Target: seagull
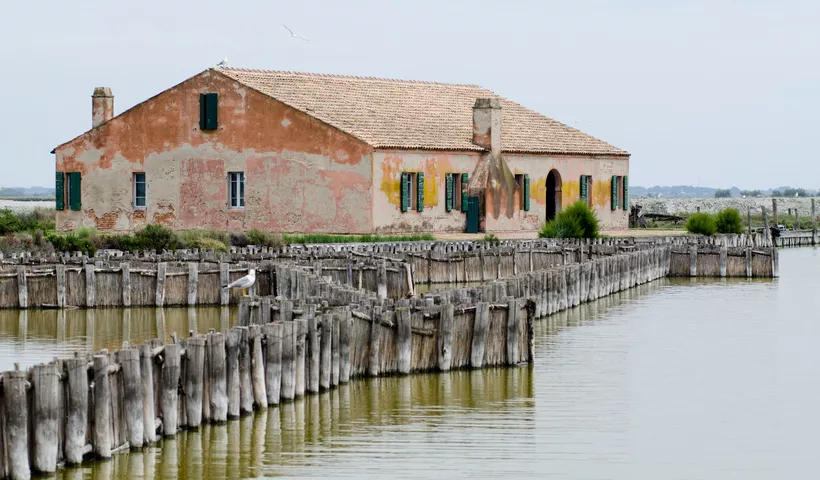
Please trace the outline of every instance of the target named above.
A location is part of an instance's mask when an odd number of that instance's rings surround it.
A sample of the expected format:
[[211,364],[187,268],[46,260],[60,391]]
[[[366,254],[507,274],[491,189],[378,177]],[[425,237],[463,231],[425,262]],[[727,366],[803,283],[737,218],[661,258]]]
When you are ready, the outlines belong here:
[[249,271],[248,275],[242,277],[232,282],[227,285],[223,286],[223,289],[236,288],[242,289],[243,293],[242,297],[247,297],[247,289],[254,285],[255,281],[255,269],[251,268]]
[[228,57],[227,59],[227,56],[215,66],[219,68],[226,67],[227,67]]
[[296,34],[284,24],[283,23],[284,28],[286,28],[290,33],[292,37],[301,39],[307,41],[308,41],[307,39]]

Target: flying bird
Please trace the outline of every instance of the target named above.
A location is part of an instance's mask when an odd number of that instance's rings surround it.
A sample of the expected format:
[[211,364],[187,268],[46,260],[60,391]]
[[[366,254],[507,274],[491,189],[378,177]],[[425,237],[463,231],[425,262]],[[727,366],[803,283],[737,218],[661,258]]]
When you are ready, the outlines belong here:
[[248,275],[242,277],[232,282],[227,285],[223,286],[223,289],[238,288],[242,289],[243,297],[247,297],[247,289],[254,285],[255,281],[255,269],[251,268],[249,271]]
[[227,67],[228,58],[226,57],[215,66],[218,68]]
[[301,39],[307,41],[308,41],[307,39],[296,34],[289,28],[284,24],[283,23],[284,28],[285,28],[288,30],[292,37]]

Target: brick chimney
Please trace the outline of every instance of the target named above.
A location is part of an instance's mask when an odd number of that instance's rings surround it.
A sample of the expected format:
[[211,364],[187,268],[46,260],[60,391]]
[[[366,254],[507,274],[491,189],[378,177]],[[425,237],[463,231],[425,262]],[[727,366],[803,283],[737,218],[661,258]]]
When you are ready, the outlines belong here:
[[498,98],[477,98],[473,110],[473,143],[484,148],[489,149],[492,153],[497,155],[501,153],[501,105]]
[[92,97],[92,129],[112,119],[114,109],[113,104],[114,98],[111,89],[108,87],[95,87]]

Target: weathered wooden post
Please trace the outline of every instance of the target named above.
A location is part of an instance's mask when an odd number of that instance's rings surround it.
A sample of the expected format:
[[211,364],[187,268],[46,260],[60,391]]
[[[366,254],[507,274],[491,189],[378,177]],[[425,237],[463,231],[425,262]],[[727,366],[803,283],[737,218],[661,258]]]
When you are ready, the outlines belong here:
[[295,391],[295,397],[300,397],[304,396],[306,388],[306,355],[307,319],[300,319],[295,321],[296,331],[296,348]]
[[488,302],[481,302],[477,304],[475,312],[473,334],[471,346],[471,352],[470,365],[474,368],[479,368],[483,367],[486,335],[490,315]]
[[397,333],[397,369],[400,374],[406,374],[410,373],[412,364],[412,342],[411,317],[409,307],[403,306],[396,309]]
[[60,414],[59,399],[59,373],[55,364],[35,365],[31,370],[31,374],[33,394],[32,411],[33,443],[33,456],[32,467],[35,472],[52,473],[56,471],[58,453],[59,421]]
[[507,323],[506,327],[507,339],[507,365],[515,365],[518,361],[518,313],[519,307],[518,302],[514,297],[510,296],[507,299]]
[[262,327],[266,342],[265,359],[265,385],[268,405],[278,405],[280,397],[281,379],[282,345],[283,325],[280,321],[276,323],[266,323]]
[[205,360],[206,340],[204,336],[199,335],[188,338],[186,347],[185,364],[185,393],[187,425],[190,429],[199,427],[202,421],[203,403],[203,393]]
[[122,371],[123,399],[124,413],[127,431],[127,440],[131,448],[140,448],[144,442],[144,413],[142,380],[140,364],[140,353],[137,348],[122,348],[117,354],[117,360],[121,367]]
[[179,401],[178,391],[180,374],[181,348],[179,344],[174,343],[165,345],[163,351],[163,358],[160,382],[160,403],[163,420],[163,434],[167,437],[176,435],[178,428]]
[[225,262],[219,262],[220,276],[220,305],[228,305],[230,298],[230,293],[229,289],[222,288],[230,283],[229,278],[229,264]]
[[237,328],[240,334],[239,341],[239,368],[240,390],[240,414],[247,414],[253,412],[253,395],[251,381],[251,371],[250,348],[248,327],[241,326]]
[[722,245],[720,248],[719,266],[720,270],[720,277],[726,278],[727,274],[728,252],[728,248],[726,245]]
[[227,412],[228,418],[235,418],[240,416],[240,388],[239,361],[239,344],[241,335],[237,326],[228,331],[225,337],[225,364],[226,370]]
[[27,372],[16,370],[3,373],[3,397],[5,401],[5,437],[8,474],[9,478],[16,480],[29,479],[31,474],[29,459],[29,436],[28,432],[29,422],[27,392]]
[[776,198],[772,198],[772,215],[773,225],[776,226],[779,224],[778,219],[777,203],[777,199]]
[[153,358],[151,345],[147,343],[139,346],[140,364],[140,374],[143,396],[143,429],[144,443],[149,444],[156,442],[156,437],[155,410],[154,405],[155,401],[153,373]]
[[378,298],[383,299],[387,298],[387,273],[386,260],[382,259],[381,263],[379,265],[377,273],[377,292]]
[[95,305],[96,278],[95,273],[95,265],[91,263],[87,263],[84,268],[85,272],[85,276],[86,298],[86,307],[94,307]]
[[163,262],[157,262],[156,282],[155,303],[156,306],[160,307],[164,305],[165,293],[165,289],[167,270],[167,263]]
[[24,309],[28,308],[28,292],[26,274],[26,265],[18,265],[17,270],[18,301],[19,308]]
[[258,325],[252,325],[249,329],[249,339],[251,347],[251,373],[253,396],[254,403],[256,407],[262,409],[267,408],[268,404],[265,383],[265,362],[262,344],[262,338],[261,327]]
[[245,327],[250,325],[250,315],[251,311],[250,304],[251,298],[242,298],[240,301],[238,311],[238,326],[242,326]]
[[329,313],[323,315],[321,324],[320,355],[320,389],[325,390],[330,387],[331,367],[332,330],[333,316]]
[[93,442],[94,452],[99,458],[106,459],[111,457],[110,412],[110,388],[108,375],[109,357],[106,353],[93,356],[94,382],[94,415],[93,434],[92,438]]
[[452,346],[452,328],[454,312],[454,305],[448,302],[442,306],[439,322],[438,335],[438,349],[437,362],[439,370],[443,372],[449,371],[451,366]]
[[[56,285],[57,296],[56,301],[58,308],[62,308],[66,306],[66,269],[65,265],[61,264],[57,264],[55,267]],[[123,286],[125,292],[124,284]]]
[[767,246],[772,244],[771,239],[772,241],[771,234],[768,223],[768,219],[766,209],[763,205],[761,208],[763,219],[763,239]]
[[88,369],[86,360],[75,355],[75,357],[67,360],[64,365],[66,370],[68,389],[66,396],[66,414],[64,455],[66,463],[70,465],[76,465],[82,462],[86,442],[88,419]]
[[296,355],[296,324],[292,321],[283,321],[282,356],[281,383],[280,398],[283,400],[293,400],[295,396]]
[[349,310],[345,310],[340,320],[340,333],[339,337],[340,353],[340,363],[339,384],[346,384],[349,382],[351,369],[351,360],[350,356],[351,350],[351,333],[353,326],[353,319]]
[[310,393],[319,393],[319,387],[320,353],[318,325],[318,320],[315,314],[309,316],[307,320],[307,335],[306,348],[307,352],[306,359],[307,364],[306,367],[308,377],[306,381],[306,391]]
[[198,287],[198,264],[195,262],[188,262],[188,268],[187,303],[190,307],[197,304]]
[[216,423],[221,423],[227,421],[228,402],[227,393],[227,384],[225,335],[220,332],[213,332],[208,334],[207,341],[208,375],[209,393],[208,391],[210,419]]
[[379,376],[380,370],[380,357],[379,352],[380,342],[381,322],[382,310],[380,306],[374,306],[371,312],[371,320],[369,342],[368,375],[375,377]]
[[341,319],[338,314],[334,314],[333,317],[331,341],[331,387],[337,386],[339,382],[340,370],[340,344],[339,340],[340,334],[340,327]]

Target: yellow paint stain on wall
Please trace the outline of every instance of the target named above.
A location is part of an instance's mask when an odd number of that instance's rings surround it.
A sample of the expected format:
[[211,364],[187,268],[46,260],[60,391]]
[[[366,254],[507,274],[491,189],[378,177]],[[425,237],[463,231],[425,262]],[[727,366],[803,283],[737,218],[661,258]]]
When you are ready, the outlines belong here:
[[611,184],[609,180],[605,180],[603,181],[593,181],[592,192],[592,201],[594,206],[599,207],[607,207],[609,204],[611,192]]
[[547,180],[545,176],[544,178],[540,178],[535,181],[530,180],[530,196],[531,200],[539,204],[546,205],[547,189],[546,182]]
[[438,186],[446,181],[445,174],[450,172],[452,169],[449,161],[444,161],[440,162],[436,156],[431,158],[425,159],[423,169],[425,178],[424,187],[424,204],[425,208],[432,208],[438,205],[439,200],[438,195]]
[[580,179],[577,181],[567,181],[563,182],[562,193],[562,206],[566,207],[571,205],[580,199]]
[[381,165],[382,171],[382,177],[380,189],[386,196],[388,203],[392,204],[398,208],[401,208],[401,189],[400,182],[402,167],[402,158],[394,154],[387,154],[384,159]]

